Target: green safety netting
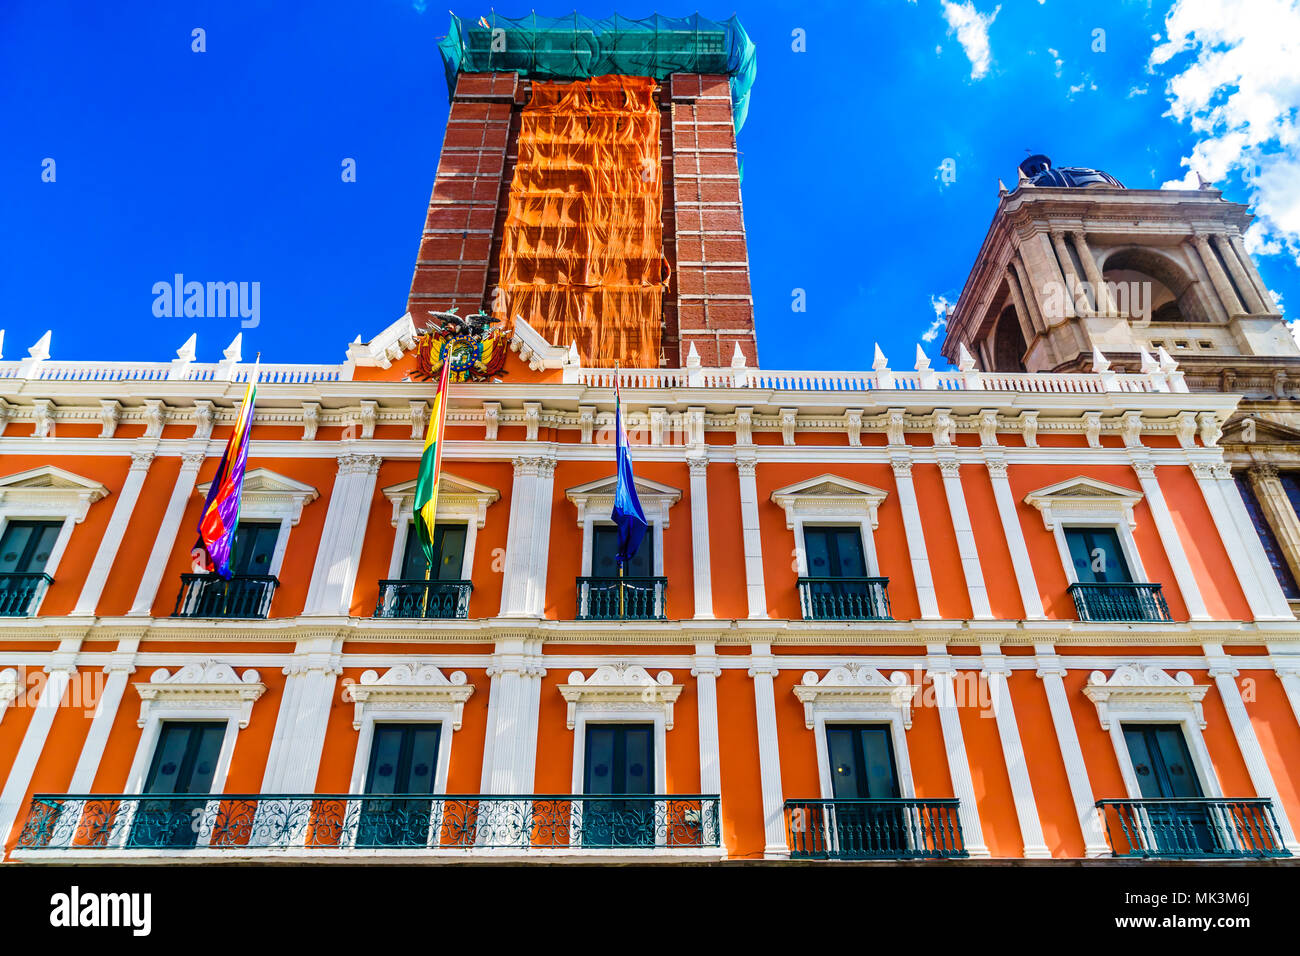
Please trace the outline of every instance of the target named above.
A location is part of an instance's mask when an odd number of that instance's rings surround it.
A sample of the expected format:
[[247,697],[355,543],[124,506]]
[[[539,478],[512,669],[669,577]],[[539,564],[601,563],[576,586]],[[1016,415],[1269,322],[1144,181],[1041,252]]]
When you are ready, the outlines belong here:
[[640,20],[619,16],[595,20],[576,14],[565,17],[529,16],[511,19],[494,13],[470,23],[453,14],[448,35],[438,43],[451,93],[458,73],[515,72],[527,77],[573,80],[605,75],[651,76],[661,80],[675,73],[719,74],[729,76],[735,128],[741,129],[747,114],[750,91],[756,76],[756,48],[735,16],[719,23],[697,15],[681,18],[656,15]]

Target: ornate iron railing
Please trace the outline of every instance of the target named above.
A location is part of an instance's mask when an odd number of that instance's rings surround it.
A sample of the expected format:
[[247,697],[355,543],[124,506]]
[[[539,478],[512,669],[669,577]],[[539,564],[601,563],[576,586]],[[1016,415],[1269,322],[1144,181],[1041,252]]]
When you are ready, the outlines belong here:
[[1172,620],[1159,583],[1076,583],[1069,587],[1080,621],[1145,622],[1167,622]]
[[1096,804],[1103,816],[1112,852],[1119,857],[1173,858],[1253,858],[1286,857],[1291,855],[1283,843],[1270,799],[1174,799],[1100,800]]
[[517,796],[322,795],[316,794],[266,795],[215,794],[179,795],[61,795],[35,794],[17,843],[20,850],[222,850],[236,853],[251,849],[336,851],[386,849],[466,850],[485,849],[548,850],[630,849],[667,850],[721,846],[718,795],[539,795]]
[[0,616],[9,617],[22,617],[32,614],[45,590],[52,581],[51,575],[40,572],[8,572],[0,574]]
[[789,800],[784,803],[791,859],[867,859],[966,858],[956,799],[935,800],[889,799],[819,800]]
[[235,575],[228,581],[213,573],[205,574],[188,573],[182,575],[182,586],[172,616],[200,618],[268,618],[272,595],[280,583],[276,577],[268,575]]
[[577,577],[577,619],[582,620],[619,620],[666,619],[666,577],[590,577]]
[[888,577],[800,577],[797,582],[803,620],[891,620],[888,594]]
[[381,618],[464,619],[468,617],[469,601],[474,586],[468,581],[434,581],[404,579],[400,580],[383,580],[379,582],[379,594],[374,616]]

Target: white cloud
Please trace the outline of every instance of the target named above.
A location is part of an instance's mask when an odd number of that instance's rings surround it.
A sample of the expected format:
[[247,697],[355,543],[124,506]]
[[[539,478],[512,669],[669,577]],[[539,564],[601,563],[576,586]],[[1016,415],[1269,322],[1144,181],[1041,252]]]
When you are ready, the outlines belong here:
[[988,73],[992,58],[988,34],[988,28],[993,22],[1000,10],[1000,4],[988,15],[978,13],[972,0],[959,3],[948,0],[942,0],[943,12],[951,33],[955,30],[958,41],[972,64],[971,79],[980,79]]
[[1063,61],[1060,56],[1058,50],[1052,48],[1048,48],[1048,52],[1051,56],[1053,58],[1055,71],[1055,76],[1059,78],[1062,75]]
[[1198,173],[1211,183],[1239,176],[1249,190],[1248,200],[1259,217],[1246,236],[1252,252],[1266,254],[1286,253],[1300,263],[1300,0],[1177,0],[1165,18],[1165,36],[1158,36],[1147,67],[1168,76],[1165,92],[1170,104],[1167,115],[1189,126],[1197,138],[1191,153],[1180,161],[1188,171],[1182,179],[1165,182],[1164,188],[1195,188]]
[[921,337],[924,342],[930,342],[936,339],[940,333],[946,328],[947,312],[951,305],[948,299],[942,295],[931,295],[930,300],[931,306],[935,314],[935,318]]

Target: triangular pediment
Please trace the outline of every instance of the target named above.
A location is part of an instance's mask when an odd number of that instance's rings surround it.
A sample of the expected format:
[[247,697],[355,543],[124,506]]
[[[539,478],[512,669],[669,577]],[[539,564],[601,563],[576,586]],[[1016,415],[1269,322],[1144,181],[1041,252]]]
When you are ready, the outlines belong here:
[[[1226,423],[1219,444],[1233,443],[1252,444],[1271,444],[1300,445],[1300,430],[1268,419],[1252,416],[1243,416]],[[1253,435],[1249,434],[1251,427],[1247,425],[1248,420],[1253,423]]]
[[1032,492],[1025,496],[1025,501],[1033,505],[1036,500],[1089,499],[1109,499],[1117,501],[1136,501],[1144,497],[1141,493],[1096,479],[1080,476],[1050,485]]
[[829,474],[824,475],[798,482],[773,491],[771,497],[774,502],[783,497],[839,497],[861,495],[884,498],[888,495],[884,490],[862,483]]
[[90,494],[95,501],[108,493],[107,488],[101,483],[88,479],[54,466],[43,466],[37,468],[13,474],[0,478],[0,491],[11,491],[20,489],[56,491],[75,491]]
[[[449,495],[484,497],[492,501],[499,500],[500,494],[498,490],[468,479],[444,472],[439,479],[439,496]],[[391,499],[397,497],[413,497],[418,483],[418,477],[383,488],[383,494]]]
[[[579,498],[592,498],[615,495],[618,476],[612,475],[566,489],[566,495],[572,502]],[[677,500],[682,494],[681,490],[665,484],[634,476],[634,481],[639,497],[650,496],[667,496]]]
[[[318,494],[317,489],[310,485],[285,476],[266,468],[256,468],[246,472],[243,482],[243,493],[277,493],[306,496],[308,500],[313,500]],[[209,481],[197,486],[197,492],[206,497],[211,485]]]

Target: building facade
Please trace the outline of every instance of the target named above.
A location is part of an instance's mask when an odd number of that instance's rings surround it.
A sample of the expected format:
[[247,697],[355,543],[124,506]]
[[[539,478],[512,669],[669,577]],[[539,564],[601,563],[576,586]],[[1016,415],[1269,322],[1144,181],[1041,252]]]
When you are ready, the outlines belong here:
[[[608,84],[554,82],[460,57],[451,73],[456,94],[407,314],[334,365],[262,365],[231,582],[194,570],[195,524],[252,368],[237,337],[219,363],[197,363],[192,339],[168,362],[56,361],[49,336],[0,368],[0,829],[6,862],[628,860],[1278,858],[1300,853],[1300,631],[1221,444],[1238,395],[1188,389],[1187,372],[1168,352],[1134,370],[982,370],[963,348],[954,371],[936,371],[918,347],[914,368],[894,368],[879,351],[871,371],[783,372],[757,366],[734,157],[735,73],[642,74],[598,110]],[[633,169],[654,126],[665,273],[647,272],[655,198],[613,177],[575,189],[593,206],[635,193],[617,258],[634,264],[599,277],[598,289],[648,303],[613,345],[589,325],[606,317],[547,232],[557,169],[544,132],[556,124],[596,129],[607,113],[634,114]],[[430,310],[492,308],[498,287],[580,306],[511,308],[504,368],[451,386],[435,540],[439,559],[427,579],[410,524],[429,405]],[[649,535],[622,576],[613,562],[614,383],[619,383]],[[660,361],[628,366],[657,336]],[[554,331],[586,322],[582,346]]]

